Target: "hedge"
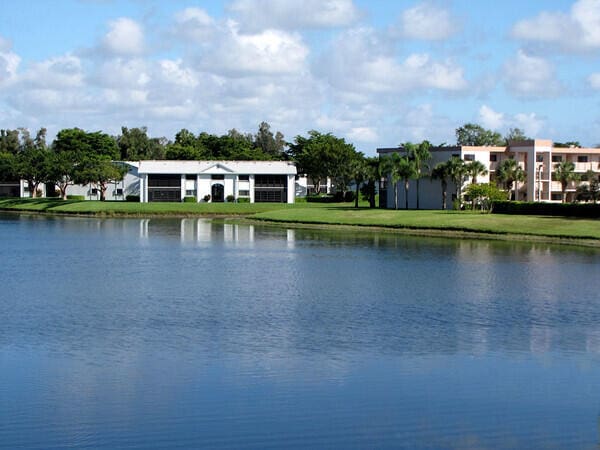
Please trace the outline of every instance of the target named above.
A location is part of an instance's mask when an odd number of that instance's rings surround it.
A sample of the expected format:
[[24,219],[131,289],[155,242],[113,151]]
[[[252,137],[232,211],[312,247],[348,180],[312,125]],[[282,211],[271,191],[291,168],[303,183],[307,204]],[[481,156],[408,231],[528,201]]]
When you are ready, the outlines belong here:
[[504,214],[542,215],[573,217],[600,218],[600,204],[578,203],[554,203],[532,202],[501,201],[499,202],[494,202],[493,213]]
[[126,197],[126,201],[129,202],[140,202],[140,196],[138,195],[127,195]]
[[184,196],[183,202],[188,203],[195,203],[197,202],[196,197],[192,196],[186,196],[185,198]]
[[67,195],[67,200],[86,200],[85,195]]

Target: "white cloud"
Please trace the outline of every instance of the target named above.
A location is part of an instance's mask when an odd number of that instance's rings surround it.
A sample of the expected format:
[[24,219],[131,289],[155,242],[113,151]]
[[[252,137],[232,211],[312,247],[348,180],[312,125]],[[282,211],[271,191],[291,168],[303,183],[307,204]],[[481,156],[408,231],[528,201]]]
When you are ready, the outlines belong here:
[[542,58],[531,56],[527,54],[523,51],[519,50],[515,58],[513,58],[505,64],[503,72],[507,89],[516,96],[522,98],[537,98],[554,97],[560,94],[563,89],[562,85],[556,78],[555,70],[552,64]]
[[304,70],[306,61],[309,51],[308,47],[304,44],[300,35],[277,30],[266,30],[257,34],[241,34],[236,24],[231,21],[225,28],[201,60],[200,64],[203,70],[210,71],[225,75],[236,76],[258,74],[292,74]]
[[145,49],[144,40],[144,33],[141,25],[132,19],[121,17],[108,23],[110,29],[103,39],[102,44],[103,49],[110,54],[130,56],[133,55],[139,55],[143,53]]
[[454,18],[449,11],[431,2],[423,2],[408,9],[403,12],[400,19],[400,34],[411,39],[432,40],[443,40],[448,38],[458,31],[459,28],[457,19]]
[[543,12],[531,19],[527,19],[517,22],[513,27],[511,31],[512,36],[516,38],[551,45],[567,51],[588,51],[600,48],[600,2],[596,0],[579,0],[574,3],[569,12]]
[[96,68],[92,78],[95,83],[102,87],[122,89],[137,89],[142,88],[148,84],[151,79],[150,66],[146,60],[141,58],[129,58],[119,57],[101,61]]
[[373,143],[378,141],[379,136],[376,130],[372,127],[352,127],[347,134],[347,137],[352,141],[357,141],[367,143]]
[[515,127],[519,128],[524,130],[525,134],[533,138],[538,137],[540,132],[543,128],[545,124],[545,121],[537,116],[537,114],[533,113],[519,113],[514,116],[513,123]]
[[81,60],[77,57],[72,55],[65,55],[56,57],[32,64],[20,79],[28,85],[40,88],[57,89],[69,89],[79,87],[84,84],[84,73]]
[[352,0],[306,0],[302,1],[278,0],[235,0],[227,9],[243,24],[244,30],[256,31],[268,28],[289,29],[295,30],[302,29],[311,29],[341,27],[350,25],[357,21],[361,15]]
[[15,80],[17,76],[17,71],[21,61],[21,58],[16,53],[12,52],[12,45],[9,41],[0,36],[0,87],[7,85]]
[[216,22],[205,10],[199,8],[189,7],[175,14],[175,21],[174,34],[179,35],[183,37],[200,43],[205,41],[210,38],[215,30]]
[[493,130],[497,130],[503,127],[505,121],[503,113],[496,112],[491,108],[486,105],[482,105],[479,111],[479,119],[482,124],[485,128],[489,128]]
[[588,77],[588,81],[591,87],[594,89],[600,90],[600,73],[593,73]]
[[397,59],[393,48],[389,43],[382,39],[372,29],[362,28],[348,31],[342,34],[320,60],[314,70],[325,77],[333,87],[354,93],[400,93],[422,89],[437,89],[445,91],[459,91],[467,87],[462,68],[451,61],[434,61],[430,55],[425,53],[411,54],[401,61]]

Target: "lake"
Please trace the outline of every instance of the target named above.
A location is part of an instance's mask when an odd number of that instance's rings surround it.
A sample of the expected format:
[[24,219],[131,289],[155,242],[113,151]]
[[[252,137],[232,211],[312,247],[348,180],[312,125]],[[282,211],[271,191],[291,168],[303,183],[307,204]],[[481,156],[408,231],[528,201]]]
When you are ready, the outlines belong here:
[[600,444],[600,250],[528,243],[426,238],[367,232],[346,233],[256,226],[203,219],[115,219],[38,217],[0,214],[0,448],[50,449],[79,448],[316,448],[495,449],[516,448],[597,449]]

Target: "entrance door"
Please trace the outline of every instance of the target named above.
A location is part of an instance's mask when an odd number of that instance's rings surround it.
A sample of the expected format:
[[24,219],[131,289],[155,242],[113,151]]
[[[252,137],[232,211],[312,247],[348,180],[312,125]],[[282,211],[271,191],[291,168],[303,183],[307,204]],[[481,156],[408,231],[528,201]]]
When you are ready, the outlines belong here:
[[212,201],[215,202],[224,202],[224,186],[221,184],[213,184],[211,189],[211,193]]

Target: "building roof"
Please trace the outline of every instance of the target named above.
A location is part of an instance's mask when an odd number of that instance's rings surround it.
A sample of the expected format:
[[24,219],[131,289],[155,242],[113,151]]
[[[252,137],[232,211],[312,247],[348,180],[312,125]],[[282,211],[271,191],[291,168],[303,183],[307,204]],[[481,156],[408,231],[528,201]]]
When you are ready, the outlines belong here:
[[286,161],[194,161],[169,160],[146,160],[137,162],[127,162],[131,165],[138,168],[138,173],[143,174],[226,174],[287,175],[296,175],[297,171],[294,163]]

